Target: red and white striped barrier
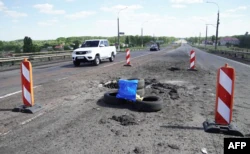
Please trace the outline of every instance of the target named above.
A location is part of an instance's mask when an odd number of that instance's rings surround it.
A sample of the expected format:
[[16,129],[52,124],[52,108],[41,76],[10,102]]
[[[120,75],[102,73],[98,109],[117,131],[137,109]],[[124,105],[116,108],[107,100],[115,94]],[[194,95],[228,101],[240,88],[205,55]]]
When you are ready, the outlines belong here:
[[22,61],[21,66],[21,77],[22,95],[23,105],[20,106],[13,109],[12,111],[17,112],[34,113],[40,110],[41,108],[41,106],[36,104],[34,104],[34,100],[33,83],[32,66],[30,62],[29,62],[27,58],[26,58]]
[[204,123],[203,121],[203,125],[205,132],[216,133],[223,133],[229,135],[239,136],[244,137],[244,136],[235,126],[231,124],[232,119],[234,92],[235,72],[234,68],[230,67],[226,64],[224,65],[226,66],[219,68],[217,75],[217,83],[216,102],[215,107],[216,105],[215,112],[215,121],[208,120],[208,118]]
[[195,51],[193,50],[191,50],[190,55],[190,69],[195,69]]
[[215,122],[217,124],[224,125],[228,125],[231,123],[232,117],[233,107],[234,89],[235,73],[234,69],[226,64],[223,68],[222,66],[218,71],[217,78],[217,86],[216,103]]
[[126,64],[123,66],[131,66],[130,61],[130,49],[128,49],[130,48],[126,49]]
[[28,107],[30,107],[34,105],[34,101],[33,86],[32,68],[31,63],[26,59],[28,58],[25,58],[22,63],[21,66],[21,74],[22,88],[22,92],[23,104]]

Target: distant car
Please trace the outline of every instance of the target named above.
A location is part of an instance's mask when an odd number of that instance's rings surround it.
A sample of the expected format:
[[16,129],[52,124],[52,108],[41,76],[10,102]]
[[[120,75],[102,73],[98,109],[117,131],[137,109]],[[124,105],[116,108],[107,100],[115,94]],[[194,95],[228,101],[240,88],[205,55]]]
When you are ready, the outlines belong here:
[[159,51],[160,49],[160,43],[157,43],[158,49]]
[[152,46],[151,44],[150,51],[158,51],[159,49],[159,48],[157,44],[153,44]]

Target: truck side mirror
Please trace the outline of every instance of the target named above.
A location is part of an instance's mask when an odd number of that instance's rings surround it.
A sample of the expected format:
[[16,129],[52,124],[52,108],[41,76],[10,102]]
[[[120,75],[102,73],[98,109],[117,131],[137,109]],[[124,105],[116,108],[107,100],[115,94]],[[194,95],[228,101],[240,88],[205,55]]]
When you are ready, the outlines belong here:
[[104,47],[104,45],[102,44],[100,44],[99,47]]

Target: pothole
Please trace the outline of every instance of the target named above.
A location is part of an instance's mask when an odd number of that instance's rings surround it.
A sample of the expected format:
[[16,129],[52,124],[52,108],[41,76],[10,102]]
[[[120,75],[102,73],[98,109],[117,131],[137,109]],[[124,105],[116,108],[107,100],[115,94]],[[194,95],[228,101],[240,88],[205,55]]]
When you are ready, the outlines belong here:
[[176,89],[171,89],[169,93],[171,99],[175,100],[176,99],[180,98],[178,93]]
[[141,154],[145,153],[145,152],[144,148],[138,147],[134,147],[136,148],[132,151],[136,154]]
[[145,79],[146,88],[150,88],[152,89],[159,90],[160,93],[168,93],[171,99],[176,100],[174,99],[178,99],[180,98],[178,92],[178,88],[182,87],[181,86],[173,84],[167,83],[162,83],[158,81],[155,79]]
[[171,67],[167,70],[174,71],[179,71],[181,69],[178,67]]
[[115,115],[110,118],[115,121],[120,122],[120,124],[124,126],[133,125],[138,125],[138,124],[134,115],[127,115],[115,116]]

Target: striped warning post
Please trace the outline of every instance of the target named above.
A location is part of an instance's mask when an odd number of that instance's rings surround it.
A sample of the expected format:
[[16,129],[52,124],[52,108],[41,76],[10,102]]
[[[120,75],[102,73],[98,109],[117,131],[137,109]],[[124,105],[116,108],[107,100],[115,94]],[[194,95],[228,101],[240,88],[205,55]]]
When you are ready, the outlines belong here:
[[130,49],[128,47],[126,50],[126,64],[123,66],[131,66],[130,61]]
[[231,122],[232,118],[233,106],[234,90],[235,72],[234,68],[230,67],[226,64],[225,65],[225,66],[220,68],[218,71],[217,78],[217,86],[216,103],[215,122],[216,124],[225,125],[229,125]]
[[24,106],[30,107],[34,105],[34,99],[33,86],[32,69],[31,63],[26,59],[28,58],[25,58],[21,64],[21,74],[22,90],[22,97]]
[[193,50],[191,50],[190,55],[190,69],[194,69],[195,67],[195,51]]
[[215,115],[215,119],[214,121],[207,119],[207,120],[203,122],[203,125],[205,132],[213,133],[217,133],[221,134],[221,133],[229,135],[239,136],[244,137],[244,134],[238,130],[236,126],[235,126],[231,123],[232,119],[233,106],[234,102],[233,103],[234,93],[235,72],[234,68],[230,67],[226,64],[225,65],[225,66],[218,69],[217,78],[217,86],[216,90],[217,90],[216,94]]

